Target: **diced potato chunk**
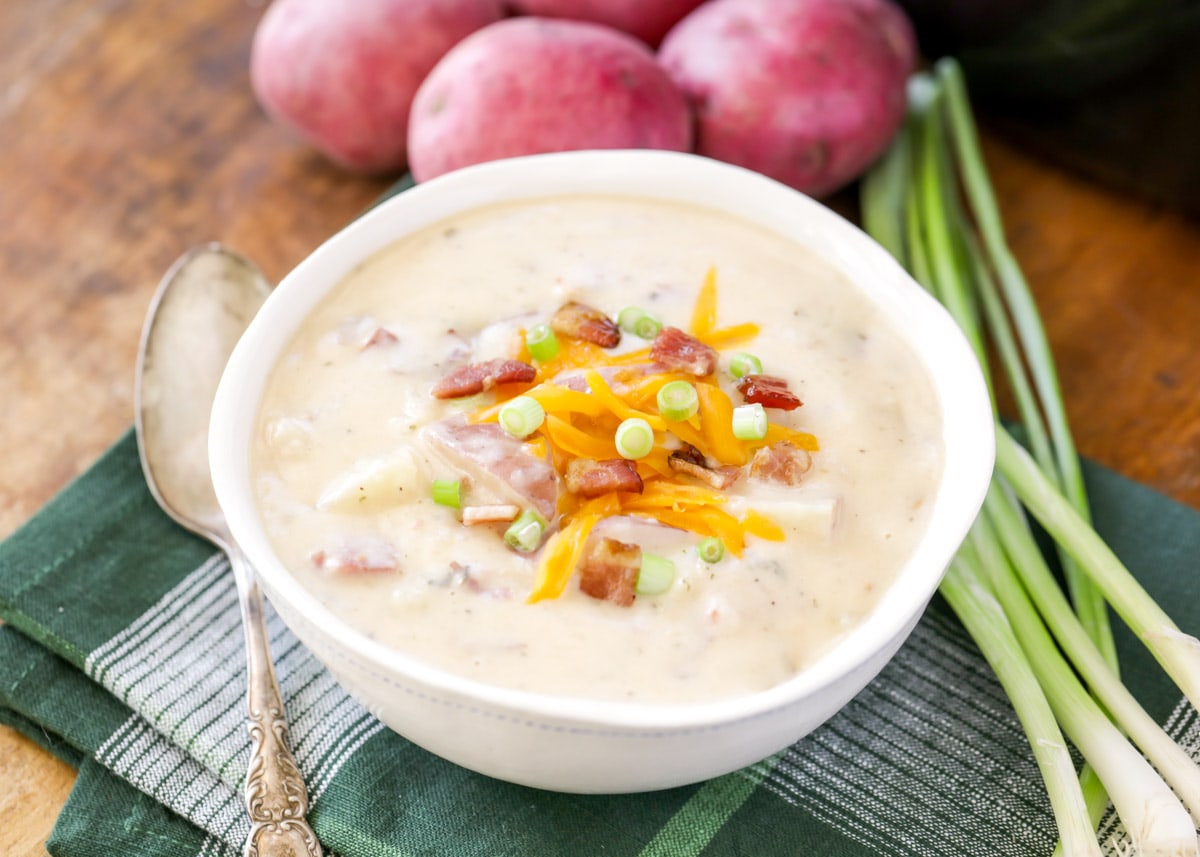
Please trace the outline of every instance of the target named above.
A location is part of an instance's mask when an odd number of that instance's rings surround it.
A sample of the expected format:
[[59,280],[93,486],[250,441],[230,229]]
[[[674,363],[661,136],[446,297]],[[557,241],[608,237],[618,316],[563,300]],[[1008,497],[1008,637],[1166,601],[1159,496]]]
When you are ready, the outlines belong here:
[[268,444],[275,453],[286,458],[294,458],[308,453],[312,445],[313,427],[309,421],[295,417],[283,416],[270,421],[266,426]]
[[371,511],[417,500],[426,495],[427,481],[420,461],[412,449],[403,447],[385,456],[360,460],[326,487],[317,501],[317,508],[323,511],[339,511],[344,512]]
[[831,536],[837,524],[842,502],[838,497],[812,496],[756,500],[752,503],[755,510],[766,516],[783,529],[786,538],[825,539]]
[[473,362],[499,358],[510,358],[519,352],[521,345],[520,331],[524,327],[530,326],[537,321],[527,315],[495,322],[482,329],[474,339],[472,357]]

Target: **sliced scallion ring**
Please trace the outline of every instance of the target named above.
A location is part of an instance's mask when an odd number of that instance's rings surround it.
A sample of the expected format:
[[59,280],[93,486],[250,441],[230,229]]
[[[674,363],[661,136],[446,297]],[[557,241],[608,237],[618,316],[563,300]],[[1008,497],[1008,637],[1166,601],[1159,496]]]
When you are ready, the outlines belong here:
[[540,544],[546,528],[546,521],[542,516],[532,509],[526,509],[517,517],[507,529],[504,535],[505,542],[515,550],[526,553],[535,550]]
[[436,479],[432,481],[431,490],[432,498],[437,504],[457,509],[461,508],[461,492],[462,484],[461,480]]
[[763,365],[760,359],[754,355],[746,352],[738,352],[731,357],[729,368],[730,374],[736,379],[740,379],[746,375],[763,373]]
[[725,551],[725,547],[721,539],[714,537],[710,537],[702,540],[697,547],[697,552],[700,558],[706,563],[712,564],[718,562],[724,557]]
[[524,438],[536,431],[542,424],[545,418],[545,412],[543,406],[534,398],[522,395],[511,399],[503,405],[498,415],[498,420],[501,427],[510,435],[517,438]]
[[526,346],[532,359],[539,362],[545,362],[551,360],[558,355],[560,346],[555,333],[548,324],[542,323],[534,326],[527,330],[525,336]]
[[671,586],[675,577],[675,564],[667,558],[653,554],[643,552],[637,581],[635,587],[636,593],[644,595],[657,595],[666,592]]
[[662,327],[661,321],[640,307],[631,306],[623,308],[619,313],[617,323],[622,330],[647,340],[656,338]]
[[759,403],[753,403],[734,408],[732,418],[732,432],[736,438],[744,440],[761,440],[766,436],[768,425],[768,419],[763,405]]
[[694,386],[686,381],[679,380],[669,382],[663,385],[657,393],[657,403],[660,414],[667,420],[678,422],[686,420],[693,416],[699,409],[699,396]]
[[616,431],[614,439],[618,453],[625,459],[634,460],[642,458],[650,453],[654,445],[654,434],[652,428],[646,420],[638,417],[632,417],[621,422]]

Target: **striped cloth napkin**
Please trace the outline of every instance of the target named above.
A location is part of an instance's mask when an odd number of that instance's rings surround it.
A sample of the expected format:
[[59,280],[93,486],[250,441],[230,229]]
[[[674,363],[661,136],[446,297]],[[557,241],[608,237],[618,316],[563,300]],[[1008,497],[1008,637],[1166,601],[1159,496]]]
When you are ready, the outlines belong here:
[[[273,615],[269,626],[297,756],[313,795],[312,825],[329,852],[347,857],[433,855],[608,855],[612,857],[772,855],[1047,855],[1056,840],[1054,824],[1031,754],[1003,692],[969,638],[940,601],[935,601],[907,644],[878,678],[831,721],[795,746],[740,771],[694,786],[635,796],[578,796],[546,792],[489,779],[432,756],[384,727],[346,693]],[[50,853],[64,857],[153,854],[157,857],[235,857],[248,829],[238,795],[249,752],[244,719],[244,660],[235,589],[224,558],[173,524],[158,510],[144,486],[131,433],[0,548],[0,698],[0,718],[80,768],[78,781],[49,841]],[[1193,561],[1200,552],[1200,514],[1097,467],[1086,470],[1099,528],[1186,630],[1200,629],[1200,586]],[[1129,685],[1194,757],[1200,754],[1198,717],[1123,629],[1119,642]],[[1102,838],[1117,850],[1123,832],[1108,820]]]

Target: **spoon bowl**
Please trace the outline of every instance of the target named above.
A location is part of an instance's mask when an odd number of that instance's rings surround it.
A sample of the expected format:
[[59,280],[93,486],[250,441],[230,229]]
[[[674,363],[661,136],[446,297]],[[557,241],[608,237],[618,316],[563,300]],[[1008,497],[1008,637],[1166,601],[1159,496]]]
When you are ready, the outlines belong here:
[[252,826],[245,848],[246,856],[321,855],[317,838],[305,819],[308,802],[304,782],[288,747],[288,728],[266,636],[261,592],[250,567],[227,526],[213,488],[207,452],[210,415],[217,386],[231,352],[271,289],[254,264],[220,245],[210,244],[190,250],[167,271],[149,307],[140,345],[135,387],[135,428],[142,468],[150,491],[161,508],[179,524],[225,551],[236,579],[246,637],[251,758],[244,792]]
[[136,373],[136,431],[140,458],[149,488],[159,504],[178,524],[226,548],[229,532],[212,487],[207,454],[208,420],[220,375],[232,349],[269,293],[269,283],[249,261],[218,245],[207,245],[189,251],[168,270],[148,310]]

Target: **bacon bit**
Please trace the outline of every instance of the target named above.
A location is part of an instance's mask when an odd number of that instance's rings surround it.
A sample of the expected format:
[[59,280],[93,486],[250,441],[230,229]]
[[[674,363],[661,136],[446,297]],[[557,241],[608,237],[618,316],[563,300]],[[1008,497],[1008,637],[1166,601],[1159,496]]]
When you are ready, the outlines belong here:
[[365,350],[376,345],[391,344],[399,341],[398,337],[392,332],[381,326],[376,328],[369,336],[364,339],[359,350]]
[[394,572],[399,567],[390,545],[370,543],[364,543],[356,546],[346,546],[333,550],[317,550],[310,555],[310,559],[316,568],[332,574],[368,573]]
[[664,327],[655,339],[650,348],[650,356],[655,362],[673,370],[683,371],[698,377],[703,377],[713,374],[717,367],[718,359],[716,350],[676,327]]
[[808,452],[787,441],[781,441],[757,450],[749,466],[751,477],[766,481],[775,481],[789,486],[798,484],[812,467],[812,457]]
[[500,358],[477,363],[469,364],[451,371],[434,385],[431,392],[434,397],[440,399],[456,398],[473,395],[489,390],[502,383],[530,383],[536,378],[536,369],[528,364],[517,360]]
[[672,452],[670,458],[674,461],[681,463],[686,462],[701,467],[707,467],[707,460],[703,453],[695,445],[684,443],[680,448]]
[[613,492],[639,493],[643,492],[643,482],[633,462],[623,459],[594,460],[583,458],[577,458],[568,462],[565,473],[565,483],[568,491],[586,498],[592,498]]
[[773,408],[788,411],[794,410],[802,404],[801,400],[788,389],[788,382],[784,379],[776,376],[757,374],[748,374],[739,380],[737,387],[747,403],[760,403],[766,408]]
[[562,306],[551,319],[550,326],[555,332],[592,343],[603,348],[611,348],[619,344],[621,336],[620,330],[616,323],[602,312],[587,305],[572,301]]
[[641,547],[605,537],[595,541],[590,542],[580,566],[580,590],[594,598],[610,601],[619,606],[628,607],[632,605],[636,596],[635,589],[641,562]]
[[494,504],[490,505],[465,506],[462,510],[462,523],[467,526],[484,523],[511,522],[520,514],[520,507],[512,504]]
[[730,466],[714,468],[709,466],[707,459],[697,447],[685,443],[681,448],[672,452],[668,459],[668,464],[671,470],[691,476],[718,490],[726,490],[736,482],[741,473],[741,468]]

